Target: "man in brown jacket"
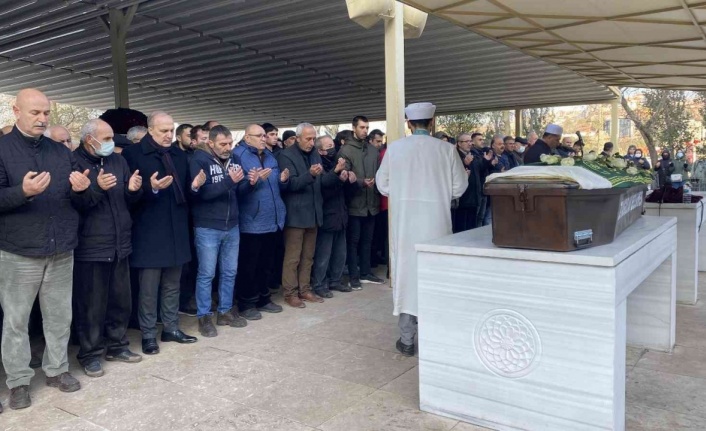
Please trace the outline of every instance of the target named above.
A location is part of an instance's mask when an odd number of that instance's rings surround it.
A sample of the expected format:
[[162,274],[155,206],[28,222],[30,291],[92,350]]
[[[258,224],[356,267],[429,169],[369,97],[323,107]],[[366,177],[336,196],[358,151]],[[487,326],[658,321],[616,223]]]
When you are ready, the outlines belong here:
[[380,211],[380,195],[375,186],[375,176],[379,167],[379,150],[367,141],[369,122],[365,116],[356,116],[353,120],[353,133],[351,139],[347,139],[345,145],[340,148],[339,156],[346,160],[346,170],[354,172],[360,187],[348,197],[349,222],[348,227],[348,262],[350,285],[353,290],[361,290],[363,283],[381,284],[385,282],[371,273],[371,249],[375,226],[375,217]]

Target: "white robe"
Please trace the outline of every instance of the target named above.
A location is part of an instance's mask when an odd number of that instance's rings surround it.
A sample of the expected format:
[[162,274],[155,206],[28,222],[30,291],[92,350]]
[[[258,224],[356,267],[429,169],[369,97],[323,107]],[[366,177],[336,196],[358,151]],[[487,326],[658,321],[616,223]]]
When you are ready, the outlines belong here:
[[452,234],[452,224],[450,210],[452,200],[460,197],[468,186],[468,176],[454,145],[426,135],[413,135],[393,142],[389,145],[376,176],[376,183],[379,191],[384,195],[389,197],[389,209],[391,217],[391,271],[393,282],[394,316],[404,313],[417,316],[417,258],[415,248],[416,244]]

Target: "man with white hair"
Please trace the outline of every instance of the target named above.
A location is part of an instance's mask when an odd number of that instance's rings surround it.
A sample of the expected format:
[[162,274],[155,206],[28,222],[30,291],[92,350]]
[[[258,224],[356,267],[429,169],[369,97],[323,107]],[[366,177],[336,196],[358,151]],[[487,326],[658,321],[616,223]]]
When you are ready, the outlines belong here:
[[164,325],[161,342],[195,343],[197,339],[182,332],[179,328],[178,314],[182,265],[192,259],[189,240],[187,196],[190,188],[195,191],[206,181],[206,175],[202,170],[190,181],[186,154],[173,144],[174,122],[171,116],[163,112],[155,112],[148,117],[148,133],[139,143],[128,148],[122,153],[132,172],[139,170],[141,176],[150,180],[142,182],[143,194],[133,212],[134,221],[132,234],[133,252],[130,257],[131,267],[139,269],[139,308],[138,317],[142,333],[142,352],[151,356],[160,352],[156,339],[157,305],[161,303],[160,314]]
[[390,143],[376,176],[377,187],[383,195],[389,196],[390,204],[392,238],[391,242],[393,283],[394,315],[399,315],[399,325],[401,336],[396,345],[397,349],[404,355],[413,357],[415,349],[414,339],[417,331],[417,263],[415,244],[452,234],[451,201],[460,197],[468,186],[467,174],[461,159],[453,146],[429,135],[433,125],[436,106],[430,103],[413,103],[404,110],[413,135]]
[[147,128],[140,126],[134,126],[128,130],[126,136],[128,140],[135,144],[140,142],[142,139],[148,132]]
[[63,126],[59,125],[54,125],[52,126],[48,127],[43,135],[57,142],[61,143],[66,146],[69,150],[74,151],[74,146],[73,146],[70,132]]
[[80,172],[72,151],[43,136],[50,113],[50,100],[37,89],[24,89],[18,92],[13,110],[17,123],[10,133],[0,138],[0,275],[0,305],[4,312],[2,336],[2,360],[10,393],[10,408],[15,409],[30,407],[29,383],[35,372],[29,367],[31,356],[28,333],[28,321],[35,298],[39,296],[46,344],[42,366],[47,377],[46,384],[67,393],[80,390],[80,383],[69,373],[67,351],[71,321],[73,251],[78,243],[79,216],[74,206],[83,206],[90,197],[88,170]]
[[129,207],[142,197],[142,178],[138,170],[131,173],[125,159],[113,152],[115,148],[113,131],[109,124],[99,119],[91,119],[82,127],[80,135],[81,146],[74,153],[81,169],[89,170],[89,179],[98,187],[93,187],[94,196],[86,206],[79,208],[81,219],[78,245],[74,252],[74,287],[73,304],[75,334],[80,346],[77,358],[89,377],[101,377],[104,372],[100,361],[104,353],[106,360],[132,363],[141,361],[141,356],[129,351],[126,333],[131,313],[132,300],[128,257],[132,250],[131,234],[132,224]]
[[325,300],[312,292],[311,273],[315,251],[317,231],[323,222],[323,198],[321,192],[321,176],[324,172],[320,155],[315,149],[316,129],[309,123],[300,123],[296,129],[297,143],[280,152],[278,159],[280,169],[289,171],[289,179],[283,189],[283,197],[286,207],[286,217],[284,233],[285,250],[282,274],[282,283],[285,302],[294,308],[305,308],[304,301],[313,302],[321,302]]

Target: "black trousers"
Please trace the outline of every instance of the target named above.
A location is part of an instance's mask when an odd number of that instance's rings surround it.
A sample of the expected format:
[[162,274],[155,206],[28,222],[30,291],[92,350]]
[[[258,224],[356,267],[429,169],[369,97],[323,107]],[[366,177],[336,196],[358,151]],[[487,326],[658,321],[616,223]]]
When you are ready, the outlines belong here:
[[270,267],[267,272],[267,286],[271,289],[275,289],[281,285],[284,256],[285,247],[284,246],[284,238],[283,231],[279,230],[275,234],[275,238],[273,246],[274,248],[273,253],[274,255]]
[[457,208],[452,210],[452,219],[453,233],[457,233],[469,230],[478,227],[477,221],[478,211],[478,207],[471,207],[469,208]]
[[371,273],[371,265],[370,258],[375,226],[375,216],[370,215],[365,217],[349,216],[349,221],[347,230],[348,236],[348,260],[349,276],[351,280],[359,279],[361,275],[367,275]]
[[372,258],[374,262],[377,258],[382,264],[387,264],[388,256],[388,211],[386,209],[375,216],[376,217],[372,247]]
[[[235,301],[240,311],[263,306],[271,302],[268,277],[277,261],[275,250],[278,242],[282,237],[282,233],[279,231],[270,233],[258,234],[241,233],[238,267],[235,286]],[[281,268],[281,260],[278,264]]]
[[94,360],[101,358],[105,352],[118,353],[126,349],[129,343],[126,334],[131,312],[131,295],[130,274],[128,258],[111,262],[91,262],[75,261],[73,273],[73,317],[77,337],[80,347],[77,357],[81,364],[85,365]]

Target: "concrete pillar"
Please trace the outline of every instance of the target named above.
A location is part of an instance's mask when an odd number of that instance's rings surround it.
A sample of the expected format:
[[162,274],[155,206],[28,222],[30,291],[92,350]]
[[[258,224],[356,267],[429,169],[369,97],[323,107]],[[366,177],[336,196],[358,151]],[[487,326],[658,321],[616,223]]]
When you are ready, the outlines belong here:
[[113,71],[113,80],[115,103],[115,108],[129,108],[129,98],[127,68],[126,49],[126,41],[127,31],[134,16],[137,10],[137,5],[133,5],[124,11],[119,9],[110,9],[109,12],[108,22],[103,21],[110,36]]
[[620,100],[616,99],[611,102],[611,121],[610,136],[611,142],[613,142],[616,147],[616,151],[618,151],[617,147],[619,142],[619,119],[618,115],[619,111],[619,101]]
[[515,113],[515,137],[519,137],[522,136],[522,110],[516,108]]
[[405,136],[405,121],[404,117],[405,97],[405,69],[404,46],[403,17],[403,4],[395,0],[394,17],[385,20],[385,64],[386,86],[386,110],[387,132],[387,142],[390,143]]

